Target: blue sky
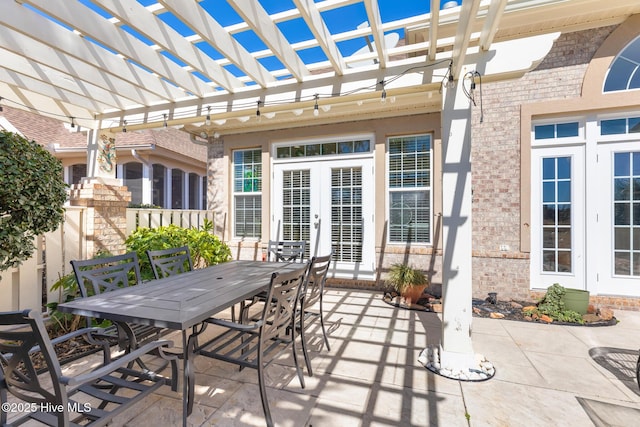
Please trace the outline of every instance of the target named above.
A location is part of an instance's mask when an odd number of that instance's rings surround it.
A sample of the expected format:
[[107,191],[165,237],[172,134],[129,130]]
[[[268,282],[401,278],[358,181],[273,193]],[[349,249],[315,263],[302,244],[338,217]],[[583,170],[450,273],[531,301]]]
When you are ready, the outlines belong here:
[[[360,2],[351,5],[321,12],[329,31],[333,34],[354,30],[367,19],[364,3]],[[378,0],[382,22],[389,22],[429,12],[430,1],[426,0]],[[203,0],[199,4],[223,26],[241,23],[244,19],[224,0]],[[291,44],[313,39],[313,35],[302,18],[278,23],[279,29]],[[255,52],[267,49],[266,44],[251,30],[234,34],[234,38],[250,52]],[[159,18],[185,37],[193,35],[193,31],[170,12],[159,14]],[[292,0],[254,0],[259,2],[269,14],[285,11],[295,7]],[[360,49],[366,46],[366,41],[363,37],[337,42],[338,47],[344,57],[352,55]],[[327,59],[320,47],[297,51],[299,55],[306,64],[321,62]],[[215,60],[223,59],[222,55],[206,42],[196,43],[196,46]],[[282,69],[282,63],[274,56],[258,59],[270,71]],[[111,18],[108,13],[99,9],[89,0],[78,0],[105,18]],[[124,27],[122,29],[137,37],[149,45],[153,43],[132,28]],[[244,75],[235,65],[225,66],[230,72],[239,77]],[[147,6],[155,4],[157,0],[137,0],[140,4]],[[186,66],[168,52],[161,53],[182,66]],[[400,37],[404,36],[399,29]],[[314,0],[319,4],[321,0]]]

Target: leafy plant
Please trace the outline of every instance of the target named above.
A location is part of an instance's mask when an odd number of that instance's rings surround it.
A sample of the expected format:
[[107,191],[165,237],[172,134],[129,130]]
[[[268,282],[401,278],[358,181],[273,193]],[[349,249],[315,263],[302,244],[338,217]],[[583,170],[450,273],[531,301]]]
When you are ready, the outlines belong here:
[[[67,333],[78,329],[82,320],[82,316],[67,313],[63,313],[57,310],[58,302],[53,301],[46,304],[50,314],[50,317],[54,323],[52,329],[54,333],[59,331],[63,333]],[[52,285],[50,290],[59,293],[58,301],[65,302],[71,301],[80,296],[79,288],[74,274],[70,273],[64,276],[59,276],[58,280]],[[93,258],[101,258],[113,255],[107,251],[100,250]],[[112,323],[108,320],[101,320],[103,321],[92,326],[107,327]]]
[[[566,310],[563,298],[566,292],[565,288],[559,284],[556,283],[549,287],[546,293],[538,303],[535,312],[549,316],[556,321],[574,323],[584,323],[582,315],[572,310]],[[525,315],[532,315],[533,313],[526,312]]]
[[57,228],[63,220],[64,214],[63,206],[67,197],[67,185],[63,179],[63,168],[60,162],[46,150],[34,141],[30,141],[17,134],[0,130],[0,205],[0,271],[17,266],[23,261],[31,257],[35,249],[34,237]]
[[426,276],[423,272],[412,267],[406,264],[398,263],[391,266],[386,282],[393,286],[396,291],[401,294],[408,288],[414,286],[422,286],[427,284],[428,280]]
[[228,261],[232,255],[228,246],[212,233],[213,229],[213,222],[205,219],[203,226],[199,228],[184,228],[174,225],[165,226],[154,228],[139,228],[126,239],[127,250],[136,252],[140,261],[141,273],[143,280],[149,280],[153,278],[153,273],[146,255],[146,250],[162,250],[187,245],[190,251],[194,268],[200,268]]

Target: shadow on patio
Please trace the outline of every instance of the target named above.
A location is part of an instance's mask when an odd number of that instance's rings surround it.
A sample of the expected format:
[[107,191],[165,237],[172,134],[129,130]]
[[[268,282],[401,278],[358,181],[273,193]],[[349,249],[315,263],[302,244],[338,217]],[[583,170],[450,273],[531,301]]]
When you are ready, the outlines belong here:
[[[441,322],[439,314],[401,309],[384,303],[380,293],[329,288],[325,297],[325,316],[329,330],[331,351],[322,348],[322,335],[317,321],[312,325],[310,343],[314,377],[306,377],[306,389],[300,389],[290,353],[266,369],[269,399],[276,426],[332,426],[495,426],[523,424],[577,426],[591,425],[604,414],[601,409],[606,407],[606,419],[615,420],[617,425],[636,426],[640,418],[640,394],[626,367],[623,376],[599,355],[623,354],[628,366],[638,353],[623,343],[636,343],[640,332],[640,312],[617,312],[616,317],[621,321],[617,326],[594,328],[537,324],[501,320],[474,318],[473,340],[474,350],[487,356],[496,366],[496,377],[484,382],[459,382],[435,375],[417,363],[418,354],[427,346],[440,344]],[[195,361],[196,371],[195,406],[188,425],[199,426],[265,426],[258,388],[256,372],[198,356]],[[164,388],[114,420],[113,426],[158,426],[181,425],[181,395]],[[179,332],[169,336],[180,342]]]

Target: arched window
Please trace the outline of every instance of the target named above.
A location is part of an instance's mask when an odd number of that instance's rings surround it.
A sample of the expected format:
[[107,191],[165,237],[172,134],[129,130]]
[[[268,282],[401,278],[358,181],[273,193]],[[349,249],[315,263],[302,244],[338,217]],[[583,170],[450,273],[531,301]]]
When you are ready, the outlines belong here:
[[640,37],[638,37],[627,45],[613,61],[608,71],[604,86],[604,92],[621,91],[633,89],[640,89]]

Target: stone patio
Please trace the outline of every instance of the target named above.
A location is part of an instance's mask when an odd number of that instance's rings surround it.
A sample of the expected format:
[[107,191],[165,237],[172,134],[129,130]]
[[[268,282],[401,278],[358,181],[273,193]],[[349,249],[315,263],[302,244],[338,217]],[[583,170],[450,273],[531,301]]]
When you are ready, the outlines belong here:
[[[496,366],[496,376],[485,382],[461,382],[444,378],[426,369],[416,361],[421,349],[440,342],[441,318],[439,314],[397,308],[383,302],[380,293],[339,289],[329,289],[325,298],[326,318],[329,328],[331,351],[319,350],[323,337],[318,329],[312,330],[311,341],[314,377],[305,376],[306,388],[300,389],[290,355],[267,368],[270,404],[275,424],[282,427],[398,426],[513,426],[517,425],[562,426],[640,426],[640,391],[635,380],[635,365],[640,345],[640,312],[615,311],[620,324],[607,327],[562,326],[480,318],[473,318],[473,350],[484,355]],[[265,426],[255,371],[196,357],[196,403],[188,424],[194,426]],[[181,426],[181,395],[164,388],[114,421],[113,426]],[[180,333],[171,335],[179,345]]]

